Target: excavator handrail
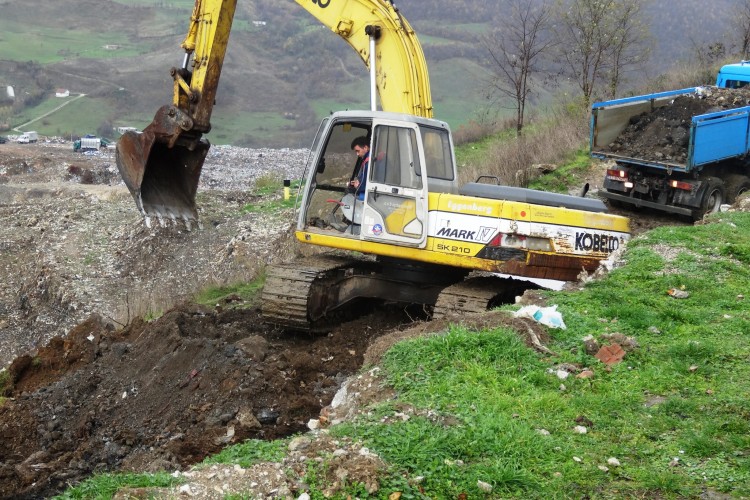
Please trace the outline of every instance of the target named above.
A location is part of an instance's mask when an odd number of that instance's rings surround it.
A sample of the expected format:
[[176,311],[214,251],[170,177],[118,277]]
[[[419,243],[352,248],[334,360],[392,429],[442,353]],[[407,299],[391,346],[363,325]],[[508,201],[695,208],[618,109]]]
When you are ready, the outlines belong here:
[[433,111],[427,66],[421,46],[412,27],[389,0],[294,0],[320,22],[342,38],[357,52],[367,67],[370,68],[370,40],[368,26],[376,26],[380,28],[380,34],[376,44],[376,82],[382,110],[432,118]]

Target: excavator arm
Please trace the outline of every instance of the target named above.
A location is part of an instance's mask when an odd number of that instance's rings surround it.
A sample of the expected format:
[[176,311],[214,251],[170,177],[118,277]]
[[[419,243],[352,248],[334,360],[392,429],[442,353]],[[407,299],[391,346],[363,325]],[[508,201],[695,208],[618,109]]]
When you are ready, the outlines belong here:
[[[360,56],[372,73],[373,59],[375,63],[375,79],[382,110],[431,118],[433,113],[427,67],[421,46],[412,28],[394,5],[387,0],[294,0],[323,24],[345,40]],[[371,40],[375,38],[375,53],[371,53]]]
[[[202,136],[210,131],[210,121],[235,11],[237,0],[195,0],[187,35],[181,46],[185,52],[182,66],[170,70],[173,81],[173,102],[158,109],[151,123],[141,132],[126,132],[117,143],[116,162],[123,179],[148,225],[153,215],[159,219],[182,219],[187,223],[198,218],[195,200],[201,170],[210,145]],[[374,110],[376,87],[383,110],[432,117],[432,107],[426,63],[421,47],[412,28],[389,0],[294,0],[322,23],[344,39],[359,55],[370,70],[372,95],[371,102]]]

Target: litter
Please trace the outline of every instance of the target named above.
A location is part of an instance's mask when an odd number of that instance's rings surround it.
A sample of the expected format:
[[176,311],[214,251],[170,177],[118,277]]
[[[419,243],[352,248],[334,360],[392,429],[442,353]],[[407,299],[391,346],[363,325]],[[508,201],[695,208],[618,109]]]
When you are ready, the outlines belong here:
[[533,305],[523,307],[514,313],[514,317],[525,317],[533,319],[538,322],[552,328],[557,328],[566,329],[562,316],[557,310],[557,305],[543,308]]

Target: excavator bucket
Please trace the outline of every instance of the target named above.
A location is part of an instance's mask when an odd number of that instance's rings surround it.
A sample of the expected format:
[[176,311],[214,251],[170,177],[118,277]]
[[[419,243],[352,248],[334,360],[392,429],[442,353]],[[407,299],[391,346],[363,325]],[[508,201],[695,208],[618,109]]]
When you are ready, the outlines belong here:
[[116,148],[116,161],[119,172],[149,226],[152,217],[156,217],[162,225],[165,219],[182,220],[188,225],[198,219],[195,197],[203,164],[210,146],[208,142],[182,135],[192,127],[192,120],[174,106],[164,106],[157,111],[155,118],[142,132],[127,132],[118,140]]

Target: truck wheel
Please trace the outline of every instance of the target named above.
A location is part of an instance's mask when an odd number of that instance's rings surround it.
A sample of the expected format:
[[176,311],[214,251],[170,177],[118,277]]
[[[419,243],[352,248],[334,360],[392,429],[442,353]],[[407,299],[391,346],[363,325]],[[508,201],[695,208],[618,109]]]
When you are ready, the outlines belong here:
[[704,215],[718,212],[721,206],[726,200],[726,192],[724,183],[721,179],[713,177],[707,178],[707,186],[701,202],[701,209],[694,211],[693,217],[695,221],[702,219]]
[[738,174],[733,174],[727,177],[726,183],[727,203],[734,203],[739,196],[744,193],[750,191],[750,177]]

